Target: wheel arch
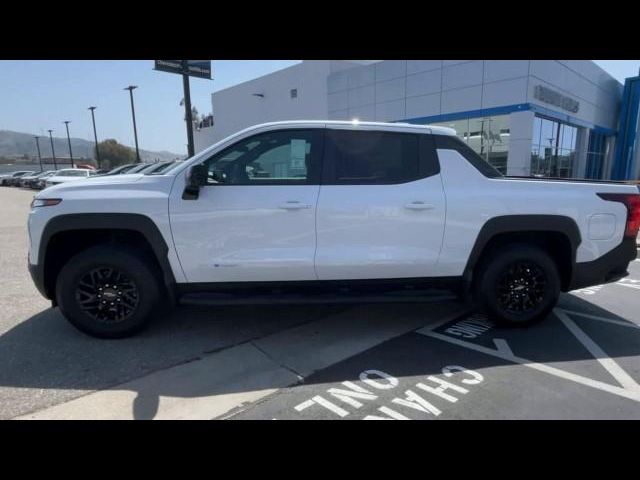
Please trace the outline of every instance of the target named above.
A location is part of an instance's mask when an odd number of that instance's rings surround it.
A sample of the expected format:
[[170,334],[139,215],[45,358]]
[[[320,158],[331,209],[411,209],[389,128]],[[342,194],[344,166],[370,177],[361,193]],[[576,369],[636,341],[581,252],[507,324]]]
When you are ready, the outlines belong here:
[[579,228],[574,219],[560,215],[506,215],[492,218],[485,223],[478,234],[465,268],[463,278],[469,287],[473,281],[473,273],[483,259],[490,253],[506,243],[520,242],[540,246],[549,252],[560,269],[563,291],[567,290],[571,282],[575,263],[577,249],[582,240]]
[[127,243],[144,247],[149,253],[162,275],[162,283],[171,301],[174,301],[175,279],[168,258],[168,246],[163,236],[153,221],[145,215],[128,213],[87,213],[62,215],[52,218],[46,225],[42,234],[38,255],[37,272],[34,271],[41,293],[55,303],[55,281],[61,267],[69,258],[56,258],[57,249],[62,239],[70,239],[74,241],[74,245],[84,245],[84,247],[119,240]]

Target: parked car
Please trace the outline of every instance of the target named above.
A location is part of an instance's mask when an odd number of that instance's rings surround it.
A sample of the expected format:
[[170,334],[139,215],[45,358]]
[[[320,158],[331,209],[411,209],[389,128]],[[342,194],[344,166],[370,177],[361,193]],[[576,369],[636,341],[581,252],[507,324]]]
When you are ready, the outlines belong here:
[[45,171],[43,172],[37,172],[33,174],[23,176],[19,178],[19,185],[24,188],[33,188],[38,179],[42,178],[49,173],[52,173],[56,171]]
[[176,167],[182,163],[182,161],[169,161],[165,162],[159,162],[150,166],[146,169],[139,173],[143,173],[146,175],[156,175],[163,174],[167,172]]
[[[280,288],[279,302],[289,293],[305,289],[305,301],[313,301],[313,295],[336,287],[365,288],[379,284],[448,286],[496,321],[511,325],[523,325],[545,318],[558,301],[561,292],[613,281],[627,275],[628,264],[637,257],[636,240],[640,226],[640,192],[637,186],[622,183],[504,177],[448,128],[392,123],[321,121],[288,121],[255,126],[227,138],[162,175],[128,175],[56,186],[36,194],[29,217],[29,269],[37,287],[79,330],[98,337],[125,337],[142,329],[161,305],[176,303],[219,304],[221,292],[257,302],[274,297],[255,294]],[[326,295],[314,299],[327,304]]]
[[53,175],[46,179],[45,184],[46,188],[64,183],[87,179],[93,174],[93,170],[83,169],[79,169],[65,169],[59,170]]
[[125,174],[126,173],[130,170],[140,165],[139,163],[134,163],[132,164],[128,164],[120,166],[108,171],[108,172],[96,175],[97,176],[108,176]]
[[13,186],[17,185],[17,182],[21,177],[35,173],[36,172],[30,171],[19,171],[11,174],[7,174],[0,177],[0,185],[7,186]]
[[57,173],[57,171],[53,170],[55,171],[50,171],[45,174],[33,182],[32,188],[38,189],[41,190],[45,188],[46,186],[46,180]]
[[142,163],[138,163],[137,165],[130,169],[125,172],[126,175],[137,173],[141,173],[148,168],[156,164]]

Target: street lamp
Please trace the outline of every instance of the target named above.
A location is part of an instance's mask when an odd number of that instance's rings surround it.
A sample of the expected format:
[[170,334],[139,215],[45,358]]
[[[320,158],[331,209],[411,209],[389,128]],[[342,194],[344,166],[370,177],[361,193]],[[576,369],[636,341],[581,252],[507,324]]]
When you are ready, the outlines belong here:
[[98,107],[92,106],[88,108],[91,111],[95,142],[96,156],[96,160],[98,169],[102,168],[101,167],[101,164],[97,137],[95,121],[94,110]]
[[64,121],[63,123],[65,124],[66,128],[67,136],[68,140],[68,144],[70,156],[71,164],[71,168],[75,168],[72,152],[71,142],[70,139],[68,123],[69,125],[70,121]]
[[36,142],[38,155],[41,172],[43,171],[43,167],[42,162],[41,153],[39,145],[39,138],[38,136],[34,136]]
[[141,163],[139,152],[136,123],[133,96],[133,90],[139,87],[131,85],[123,89],[125,90],[129,90],[131,103],[132,114],[134,131],[134,135],[136,151],[136,155],[137,163]]
[[54,142],[53,144],[52,131],[54,131],[50,129],[48,130],[50,137],[50,141],[51,145],[52,153],[54,164],[54,170],[57,170],[57,164],[55,155]]

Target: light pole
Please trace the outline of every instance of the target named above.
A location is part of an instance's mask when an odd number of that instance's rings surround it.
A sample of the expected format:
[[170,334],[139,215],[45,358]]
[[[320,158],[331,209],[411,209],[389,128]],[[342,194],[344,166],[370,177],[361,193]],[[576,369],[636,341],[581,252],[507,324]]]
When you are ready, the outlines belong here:
[[97,137],[95,121],[94,110],[98,107],[92,106],[88,108],[91,112],[93,126],[95,143],[96,155],[96,160],[98,169],[102,168],[101,167],[101,164]]
[[72,152],[71,142],[70,139],[68,123],[69,125],[70,121],[64,121],[63,123],[65,124],[66,128],[67,136],[68,140],[68,144],[70,156],[71,164],[71,168],[75,168]]
[[141,163],[139,152],[136,123],[133,96],[133,90],[139,87],[131,85],[123,89],[125,90],[129,90],[131,103],[132,114],[134,131],[134,135],[136,151],[136,155],[137,163]]
[[188,61],[184,60],[182,61],[183,73],[183,84],[185,104],[185,108],[187,128],[188,150],[188,157],[194,156],[193,122],[192,117],[192,111],[190,93],[190,85],[188,71]]
[[49,132],[51,145],[52,153],[54,164],[54,170],[57,170],[57,164],[55,154],[54,145],[52,137],[52,131],[54,130],[49,129],[48,132]]
[[36,142],[38,155],[41,172],[43,171],[43,167],[42,162],[41,153],[39,145],[39,138],[38,136],[34,136]]

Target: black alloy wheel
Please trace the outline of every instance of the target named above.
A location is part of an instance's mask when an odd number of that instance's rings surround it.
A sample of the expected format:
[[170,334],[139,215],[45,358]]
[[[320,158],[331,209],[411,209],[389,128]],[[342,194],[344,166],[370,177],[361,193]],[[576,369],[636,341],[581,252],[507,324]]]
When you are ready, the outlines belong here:
[[77,284],[75,293],[77,302],[82,310],[98,322],[115,323],[124,321],[134,313],[138,306],[140,297],[136,283],[120,270],[109,267],[100,267],[93,269],[80,278]]
[[506,311],[518,314],[530,311],[536,308],[543,302],[547,285],[547,280],[544,271],[535,263],[524,261],[520,261],[509,265],[504,269],[502,274],[498,278],[496,290],[498,305]]

